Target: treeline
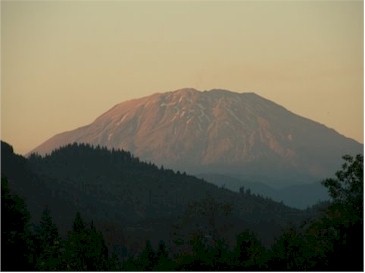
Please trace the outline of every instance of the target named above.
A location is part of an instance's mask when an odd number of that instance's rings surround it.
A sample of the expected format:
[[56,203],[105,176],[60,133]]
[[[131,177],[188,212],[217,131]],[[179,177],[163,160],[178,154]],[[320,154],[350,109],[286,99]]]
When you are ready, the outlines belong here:
[[319,217],[303,224],[298,228],[293,227],[284,230],[270,247],[265,247],[253,232],[246,230],[239,234],[233,247],[228,245],[223,238],[201,231],[190,234],[187,244],[180,244],[179,252],[173,253],[162,240],[156,248],[147,240],[144,250],[135,256],[121,260],[108,252],[103,236],[92,223],[85,223],[78,212],[75,217],[72,228],[63,240],[60,236],[49,211],[45,209],[38,225],[31,227],[30,222],[30,215],[23,200],[9,191],[7,179],[2,176],[2,227],[1,231],[2,251],[1,270],[80,271],[187,271],[241,271],[270,270],[289,271],[326,270],[363,271],[363,155],[357,155],[356,157],[344,156],[344,163],[341,170],[336,173],[336,178],[323,180],[323,184],[328,190],[332,200]]
[[2,225],[1,230],[2,258],[1,269],[7,271],[105,271],[118,269],[117,264],[117,260],[115,256],[109,257],[107,248],[102,234],[97,230],[92,222],[88,224],[84,222],[79,212],[77,213],[73,225],[72,230],[68,232],[66,239],[62,239],[48,209],[44,210],[39,224],[34,226],[30,225],[30,215],[23,200],[19,196],[10,193],[7,178],[1,177],[1,194],[2,204],[1,219]]

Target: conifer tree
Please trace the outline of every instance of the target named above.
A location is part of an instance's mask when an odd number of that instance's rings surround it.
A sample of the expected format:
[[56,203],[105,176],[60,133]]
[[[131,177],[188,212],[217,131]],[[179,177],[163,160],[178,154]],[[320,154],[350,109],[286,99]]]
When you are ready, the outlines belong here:
[[154,268],[155,271],[173,271],[174,269],[174,262],[170,259],[169,254],[166,248],[166,243],[165,245],[164,241],[160,241],[158,247],[156,255],[156,265]]
[[78,211],[75,218],[72,231],[69,232],[65,247],[65,252],[63,262],[66,270],[79,271],[107,271],[110,267],[110,262],[108,258],[108,251],[103,237],[101,233],[97,230],[92,222],[89,227],[86,226],[79,212]]
[[154,267],[156,263],[156,254],[152,247],[151,242],[148,240],[146,243],[144,250],[142,252],[139,257],[138,262],[140,269],[146,271],[151,271]]
[[86,254],[86,262],[88,271],[104,271],[109,269],[108,258],[108,250],[101,232],[97,231],[92,221],[87,231],[87,238],[86,247],[87,245]]
[[36,227],[35,232],[35,253],[36,251],[35,263],[36,269],[42,271],[52,271],[59,270],[61,265],[61,255],[62,241],[59,234],[56,226],[53,222],[49,211],[47,207],[43,212],[41,217],[40,224]]
[[79,212],[76,215],[73,225],[73,229],[68,234],[67,239],[65,243],[65,251],[63,257],[63,265],[65,270],[76,271],[83,271],[87,270],[86,259],[85,254],[86,256],[87,247],[86,243],[87,241],[87,237],[85,225],[83,221]]
[[1,179],[1,252],[1,269],[5,271],[20,271],[33,270],[33,266],[32,247],[33,243],[30,228],[30,215],[23,199],[16,195],[10,192],[7,179],[2,176]]

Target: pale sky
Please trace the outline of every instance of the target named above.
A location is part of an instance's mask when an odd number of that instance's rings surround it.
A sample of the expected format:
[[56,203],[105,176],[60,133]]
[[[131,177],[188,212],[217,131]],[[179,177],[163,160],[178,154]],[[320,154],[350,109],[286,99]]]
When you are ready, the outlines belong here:
[[204,90],[219,88],[240,92],[254,92],[283,106],[295,113],[322,123],[344,135],[363,143],[364,121],[363,51],[364,43],[363,1],[37,1],[1,1],[1,138],[13,145],[16,152],[24,154],[54,135],[58,133],[88,124],[101,114],[116,104],[125,100],[188,87]]

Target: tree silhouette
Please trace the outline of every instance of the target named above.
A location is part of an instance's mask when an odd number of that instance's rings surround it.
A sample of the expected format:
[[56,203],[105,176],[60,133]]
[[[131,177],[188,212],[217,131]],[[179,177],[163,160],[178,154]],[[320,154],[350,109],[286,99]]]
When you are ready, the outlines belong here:
[[92,221],[90,227],[87,231],[87,243],[86,259],[87,269],[90,271],[103,271],[109,269],[108,252],[103,236],[101,232],[97,231]]
[[154,271],[173,271],[175,266],[175,264],[169,256],[169,254],[165,244],[164,241],[160,241],[158,247],[156,254],[156,266],[154,267]]
[[253,233],[247,230],[237,235],[236,245],[233,254],[234,259],[235,257],[235,265],[237,270],[258,270],[263,269],[265,261],[265,249],[260,242]]
[[7,178],[2,176],[1,179],[1,255],[1,269],[7,271],[19,271],[32,270],[33,266],[32,247],[33,243],[30,228],[30,215],[24,202],[24,200],[15,194],[11,194],[9,188]]
[[77,271],[104,271],[108,270],[110,263],[108,259],[108,250],[105,244],[104,239],[101,233],[97,231],[92,222],[89,227],[86,227],[80,213],[77,213],[73,225],[73,230],[68,233],[68,237],[65,246],[65,251],[63,261],[66,270]]
[[40,223],[35,229],[35,256],[36,254],[35,263],[36,269],[40,271],[52,271],[59,270],[61,265],[61,255],[62,241],[60,237],[56,226],[53,222],[49,211],[47,207],[43,212],[41,218]]
[[343,271],[356,270],[363,270],[363,157],[361,154],[354,157],[347,155],[343,157],[345,162],[342,166],[342,169],[336,172],[336,178],[330,178],[326,179],[321,183],[328,188],[332,201],[319,217],[304,225],[303,228],[298,230],[294,228],[286,230],[276,241],[271,250],[271,258],[269,264],[270,269],[279,270],[339,270]]
[[363,155],[358,154],[355,158],[349,155],[342,156],[345,161],[342,166],[342,170],[336,171],[336,178],[331,178],[327,179],[322,182],[323,185],[328,188],[329,193],[333,200],[335,206],[340,207],[345,210],[349,210],[346,212],[353,217],[355,221],[361,220],[363,215]]
[[336,172],[336,178],[330,178],[323,181],[323,185],[327,187],[333,203],[328,208],[327,213],[323,221],[324,227],[332,231],[329,235],[332,241],[332,250],[329,255],[329,262],[330,270],[334,269],[341,270],[363,270],[363,155],[358,154],[355,158],[349,155],[343,156],[344,162],[341,170]]
[[152,247],[150,240],[146,241],[145,247],[144,249],[139,256],[138,259],[137,263],[140,270],[147,271],[152,271],[154,267],[156,264],[156,254]]
[[307,261],[303,252],[304,240],[302,234],[296,228],[292,227],[287,230],[276,240],[271,249],[271,255],[269,263],[270,270],[282,270],[286,271],[303,270],[307,270],[306,265]]
[[75,218],[75,219],[73,223],[73,231],[77,233],[81,233],[85,231],[85,225],[83,219],[82,220],[81,215],[78,211]]

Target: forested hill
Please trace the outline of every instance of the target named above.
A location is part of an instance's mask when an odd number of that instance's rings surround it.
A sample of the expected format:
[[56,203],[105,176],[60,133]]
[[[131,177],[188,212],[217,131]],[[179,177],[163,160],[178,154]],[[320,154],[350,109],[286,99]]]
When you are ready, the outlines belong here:
[[[266,270],[293,271],[363,270],[363,155],[344,155],[342,169],[336,172],[336,178],[325,179],[322,183],[329,191],[331,201],[306,211],[296,210],[246,192],[234,193],[185,174],[177,173],[140,161],[127,152],[114,151],[82,145],[68,145],[43,158],[35,155],[27,159],[14,153],[10,145],[1,142],[2,162],[1,233],[3,253],[1,269],[7,270],[115,271],[175,271],[245,271]],[[263,246],[258,238],[272,244]],[[311,214],[311,218],[306,221],[300,220]],[[301,222],[297,227],[288,224]],[[28,222],[32,216],[32,225]],[[86,216],[86,223],[81,214]],[[15,264],[13,257],[18,257]],[[61,231],[61,238],[57,230]]]
[[109,244],[140,245],[147,239],[154,241],[162,239],[172,241],[177,232],[181,235],[183,227],[209,225],[207,215],[211,212],[217,224],[229,224],[230,229],[224,230],[233,238],[235,233],[245,228],[253,229],[264,241],[269,242],[278,234],[282,228],[290,223],[297,223],[307,216],[305,212],[287,207],[280,203],[248,193],[237,193],[221,188],[189,175],[164,169],[153,164],[142,162],[128,152],[97,147],[84,144],[71,144],[61,148],[44,157],[32,155],[27,159],[13,153],[12,147],[2,141],[2,174],[9,178],[9,187],[24,198],[35,221],[39,219],[42,209],[47,206],[50,210],[58,226],[65,230],[70,227],[76,211],[80,211],[87,220],[93,220],[106,235],[106,239]]

